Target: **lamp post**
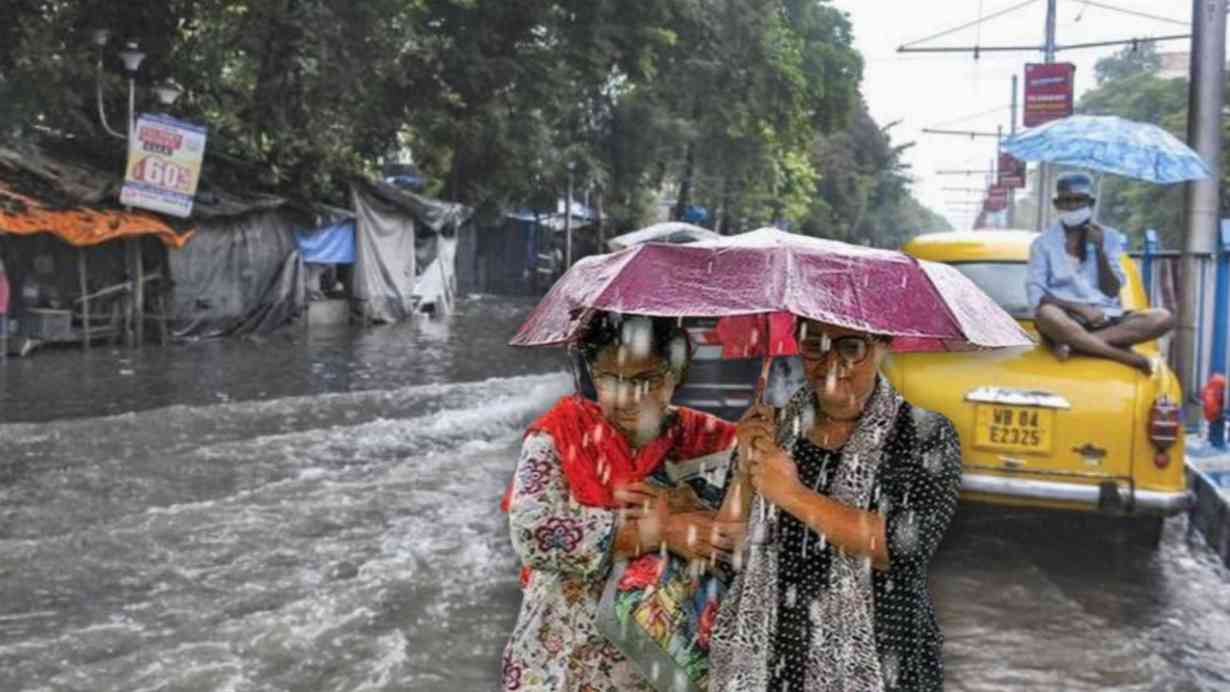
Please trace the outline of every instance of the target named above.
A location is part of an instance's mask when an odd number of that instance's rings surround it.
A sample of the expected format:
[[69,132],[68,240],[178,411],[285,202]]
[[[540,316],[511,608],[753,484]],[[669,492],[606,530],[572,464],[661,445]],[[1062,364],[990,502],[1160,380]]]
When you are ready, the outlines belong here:
[[[93,32],[93,41],[98,50],[97,69],[97,99],[100,120],[106,132],[118,138],[127,139],[130,147],[135,138],[135,111],[136,77],[145,56],[136,42],[127,42],[119,56],[123,63],[128,80],[128,102],[126,135],[113,131],[108,124],[102,97],[103,51],[110,37],[108,30],[101,29]],[[143,343],[144,329],[144,291],[143,264],[139,239],[129,237],[125,242],[125,258],[131,283],[131,296],[126,317],[126,334],[129,347],[138,346]],[[85,325],[87,348],[89,343],[88,306],[84,252],[79,255]],[[169,106],[179,95],[178,87],[168,82],[155,87],[155,92],[160,102]]]

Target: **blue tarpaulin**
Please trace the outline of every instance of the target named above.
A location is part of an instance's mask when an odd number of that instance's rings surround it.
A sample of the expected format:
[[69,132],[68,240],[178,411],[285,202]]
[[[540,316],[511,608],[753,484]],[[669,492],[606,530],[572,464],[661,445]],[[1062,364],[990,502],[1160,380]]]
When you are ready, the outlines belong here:
[[349,219],[335,224],[310,231],[296,231],[296,239],[305,262],[325,264],[351,264],[355,262],[355,220]]

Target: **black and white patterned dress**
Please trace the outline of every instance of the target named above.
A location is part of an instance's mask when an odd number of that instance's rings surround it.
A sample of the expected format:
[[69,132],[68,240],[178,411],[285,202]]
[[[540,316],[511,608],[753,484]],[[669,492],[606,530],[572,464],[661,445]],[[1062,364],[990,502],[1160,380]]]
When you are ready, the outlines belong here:
[[[887,572],[872,570],[875,638],[886,690],[940,690],[943,683],[942,640],[927,587],[928,563],[945,532],[956,507],[960,475],[960,454],[955,431],[947,418],[903,404],[885,444],[883,460],[878,469],[871,509],[885,515],[891,566]],[[808,606],[827,585],[833,546],[794,517],[782,511],[778,524],[779,566],[783,588],[779,592],[779,617],[775,644],[780,660],[773,668],[772,689],[804,691],[805,648],[812,639]],[[801,436],[792,449],[802,483],[826,495],[841,461],[840,451],[825,450]]]
[[778,443],[789,450],[799,469],[800,480],[815,491],[851,508],[878,513],[884,518],[889,567],[883,572],[873,569],[869,556],[841,553],[783,509],[769,507],[759,495],[754,499],[740,573],[722,603],[712,640],[713,691],[782,689],[792,692],[869,692],[942,690],[942,639],[928,592],[927,569],[956,509],[961,473],[960,449],[953,425],[941,415],[910,406],[881,376],[853,433],[840,450],[827,451],[802,438],[815,416],[815,393],[809,387],[799,391],[778,414]]

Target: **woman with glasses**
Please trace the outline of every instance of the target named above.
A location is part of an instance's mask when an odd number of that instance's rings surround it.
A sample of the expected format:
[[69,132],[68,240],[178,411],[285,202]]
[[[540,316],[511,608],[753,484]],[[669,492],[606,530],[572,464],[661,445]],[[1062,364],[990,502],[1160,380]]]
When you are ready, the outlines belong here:
[[723,600],[715,628],[710,658],[713,674],[711,690],[938,690],[942,688],[941,638],[927,588],[927,567],[956,509],[961,469],[959,444],[953,426],[944,416],[914,407],[902,399],[878,370],[891,345],[889,338],[806,320],[800,324],[798,336],[807,382],[780,411],[754,406],[738,424],[739,455],[758,494],[750,518],[742,571]]
[[[643,673],[597,630],[595,622],[599,600],[613,560],[666,549],[690,560],[712,559],[732,551],[741,536],[742,522],[717,520],[735,437],[735,426],[710,415],[669,404],[675,387],[682,382],[690,353],[686,333],[671,319],[598,314],[591,319],[578,344],[594,383],[597,402],[576,394],[565,397],[528,429],[507,502],[512,542],[525,568],[522,608],[503,660],[503,690],[653,690]],[[708,459],[703,478],[669,492],[662,489],[671,485],[665,466],[671,462]]]

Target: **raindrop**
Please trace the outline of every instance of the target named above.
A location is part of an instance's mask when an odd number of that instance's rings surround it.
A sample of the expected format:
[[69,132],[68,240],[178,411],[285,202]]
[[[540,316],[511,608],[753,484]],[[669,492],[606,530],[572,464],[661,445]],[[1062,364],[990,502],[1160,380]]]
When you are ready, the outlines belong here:
[[821,336],[821,352],[827,353],[831,348],[831,339],[827,333],[823,333]]
[[800,326],[800,340],[805,340],[807,337],[808,322],[803,321]]
[[752,346],[757,346],[759,339],[759,329],[752,329],[750,336],[750,342]]
[[814,405],[803,406],[800,413],[801,419],[801,423],[800,427],[805,431],[809,431],[814,427],[815,421],[815,410]]
[[690,524],[687,531],[686,542],[689,548],[691,548],[695,546],[697,539],[697,528],[694,524]]
[[916,549],[919,537],[914,510],[905,510],[904,514],[896,524],[892,540],[897,552],[901,554],[910,554]]
[[792,436],[797,438],[800,434],[800,429],[801,423],[800,416],[795,416],[792,420]]
[[648,318],[636,317],[625,321],[621,330],[622,342],[627,345],[633,358],[642,359],[650,355],[652,343],[652,323]]
[[689,679],[683,669],[676,669],[674,674],[673,683],[673,689],[681,692],[685,692],[688,688]]
[[625,363],[627,359],[627,349],[622,344],[617,351],[617,365],[622,367]]
[[659,679],[661,671],[660,669],[660,665],[656,660],[651,667],[651,677],[655,682]]
[[677,337],[670,342],[669,353],[670,368],[675,372],[679,372],[683,370],[687,363],[687,342],[681,337]]
[[685,319],[681,316],[679,316],[676,323],[678,327],[682,327],[683,325],[683,319]]
[[593,434],[594,442],[601,445],[604,435],[604,430],[603,426],[596,424],[593,429]]
[[901,283],[901,288],[903,289],[906,287],[908,279],[908,275],[903,275]]
[[886,689],[891,689],[897,687],[899,681],[900,665],[899,655],[895,649],[888,648],[881,662],[881,669]]
[[823,620],[823,613],[819,599],[817,599],[812,601],[809,607],[809,617],[814,627],[818,628],[821,627]]
[[835,368],[830,368],[826,374],[825,385],[825,390],[827,394],[831,396],[834,392],[836,388],[837,374]]
[[638,411],[636,433],[638,441],[638,446],[647,442],[657,437],[661,423],[661,417],[660,412],[652,408],[645,407]]

